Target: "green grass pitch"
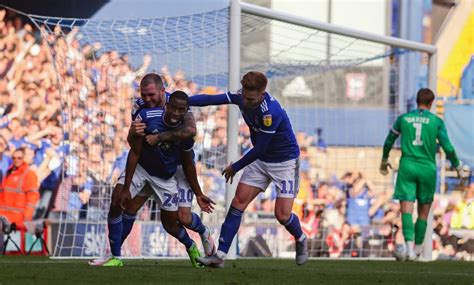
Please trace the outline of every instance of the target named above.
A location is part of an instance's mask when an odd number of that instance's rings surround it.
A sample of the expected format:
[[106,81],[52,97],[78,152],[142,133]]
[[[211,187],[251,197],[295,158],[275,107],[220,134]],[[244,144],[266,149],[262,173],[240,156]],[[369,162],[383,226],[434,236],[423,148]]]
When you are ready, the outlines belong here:
[[90,267],[85,260],[52,260],[45,257],[26,257],[4,256],[0,258],[0,285],[13,284],[186,284],[190,285],[199,284],[315,284],[467,284],[474,285],[474,263],[449,261],[424,263],[410,262],[378,261],[309,260],[307,264],[301,267],[296,266],[293,260],[265,259],[241,259],[234,261],[227,261],[225,269],[202,268],[198,269],[192,268],[188,260],[125,260],[124,267],[116,268]]

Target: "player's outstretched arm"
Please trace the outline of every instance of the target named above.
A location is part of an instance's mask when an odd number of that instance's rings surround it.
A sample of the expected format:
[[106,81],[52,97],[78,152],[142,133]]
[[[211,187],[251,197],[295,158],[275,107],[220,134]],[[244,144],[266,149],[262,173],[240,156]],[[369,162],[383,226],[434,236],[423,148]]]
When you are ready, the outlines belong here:
[[193,138],[196,134],[197,130],[196,129],[196,124],[194,116],[191,112],[187,112],[184,118],[182,125],[174,129],[161,133],[150,135],[146,137],[147,142],[151,145],[155,145],[160,141],[170,142],[175,141],[182,141]]
[[188,182],[192,190],[196,196],[197,201],[200,207],[203,211],[211,214],[214,208],[212,205],[216,203],[203,194],[198,181],[197,176],[196,168],[193,160],[191,151],[186,151],[182,150],[181,153],[183,171]]
[[[264,154],[271,142],[277,130],[283,119],[280,113],[276,112],[272,113],[269,112],[262,115],[270,115],[271,119],[269,125],[263,124],[265,125],[259,127],[259,131],[256,136],[254,147],[241,158],[241,159],[234,163],[229,165],[227,168],[222,171],[222,175],[224,175],[227,183],[230,179],[231,184],[236,173],[257,159]],[[237,100],[236,97],[232,97],[231,96],[232,100]],[[232,96],[238,96],[236,95],[229,94]]]
[[200,94],[192,96],[189,97],[189,105],[192,106],[201,106],[220,105],[235,103],[232,101],[232,97],[237,95],[229,93],[228,91],[228,93],[213,95]]
[[264,154],[274,135],[274,133],[270,133],[260,132],[257,136],[255,146],[249,151],[239,160],[236,162],[231,164],[225,169],[222,171],[227,183],[230,179],[230,183],[234,182],[233,181],[233,176],[239,171],[257,159],[263,154]]

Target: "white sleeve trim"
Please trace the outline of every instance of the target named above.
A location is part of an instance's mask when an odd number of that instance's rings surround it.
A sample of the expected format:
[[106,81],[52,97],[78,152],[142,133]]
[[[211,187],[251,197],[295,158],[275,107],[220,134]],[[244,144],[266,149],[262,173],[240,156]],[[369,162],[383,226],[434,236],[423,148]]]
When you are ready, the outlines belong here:
[[229,95],[230,92],[226,92],[228,93],[225,93],[229,103],[232,103],[230,98]]
[[266,133],[267,133],[271,134],[276,133],[276,129],[275,131],[270,131],[264,130],[260,128],[259,127],[259,131]]
[[183,149],[183,151],[189,152],[193,150],[193,147],[192,147],[188,149]]
[[391,130],[394,134],[398,136],[399,134],[400,136],[400,132],[396,130],[393,128]]

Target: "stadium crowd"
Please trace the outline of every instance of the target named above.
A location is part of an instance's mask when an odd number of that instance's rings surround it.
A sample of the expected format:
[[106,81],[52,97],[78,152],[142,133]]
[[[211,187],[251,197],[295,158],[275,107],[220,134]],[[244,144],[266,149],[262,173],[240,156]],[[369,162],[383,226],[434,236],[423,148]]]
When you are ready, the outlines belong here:
[[[129,57],[114,51],[102,51],[100,43],[81,44],[74,29],[65,34],[58,26],[52,31],[37,29],[13,12],[0,9],[0,138],[0,178],[4,194],[0,193],[0,214],[9,217],[21,226],[24,220],[47,218],[53,220],[64,214],[71,220],[85,219],[94,220],[105,219],[111,190],[126,161],[128,146],[125,141],[129,125],[133,98],[137,96],[138,81],[150,67],[151,57],[144,54],[141,66],[133,68]],[[349,170],[341,177],[335,176],[322,180],[311,169],[309,156],[315,153],[325,154],[328,148],[319,129],[314,135],[299,134],[298,139],[301,150],[301,177],[300,190],[293,209],[300,217],[305,232],[313,241],[310,248],[314,256],[369,256],[372,252],[388,257],[402,237],[398,202],[391,200],[391,191],[381,191],[359,170]],[[226,166],[226,105],[193,110],[196,119],[197,133],[195,148],[200,183],[207,195],[217,201],[224,201],[225,183],[220,171]],[[447,195],[436,195],[434,206],[434,251],[440,258],[457,259],[472,255],[474,251],[473,239],[467,239],[458,233],[464,229],[474,231],[474,182],[462,193],[454,191]],[[186,79],[183,72],[172,73],[164,66],[159,72],[166,82],[167,91],[182,90],[189,94],[216,94],[220,91],[211,86],[200,86]],[[248,210],[255,213],[272,213],[274,195],[269,188]],[[11,185],[7,183],[13,174],[24,182],[23,192],[26,197],[21,204],[3,198],[7,189],[16,189],[21,183]],[[242,154],[251,148],[249,129],[241,122],[239,130],[239,144]],[[23,213],[22,217],[11,218],[19,212]],[[17,174],[26,169],[29,175]],[[21,163],[14,161],[21,158]]]

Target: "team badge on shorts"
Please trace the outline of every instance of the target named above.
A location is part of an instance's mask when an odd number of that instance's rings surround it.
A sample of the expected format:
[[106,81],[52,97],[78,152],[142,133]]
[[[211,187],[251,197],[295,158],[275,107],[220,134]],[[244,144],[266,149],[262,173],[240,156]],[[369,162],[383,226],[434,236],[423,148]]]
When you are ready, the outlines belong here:
[[264,126],[269,127],[272,125],[272,115],[270,114],[266,114],[268,115],[264,115],[263,118],[263,122]]

